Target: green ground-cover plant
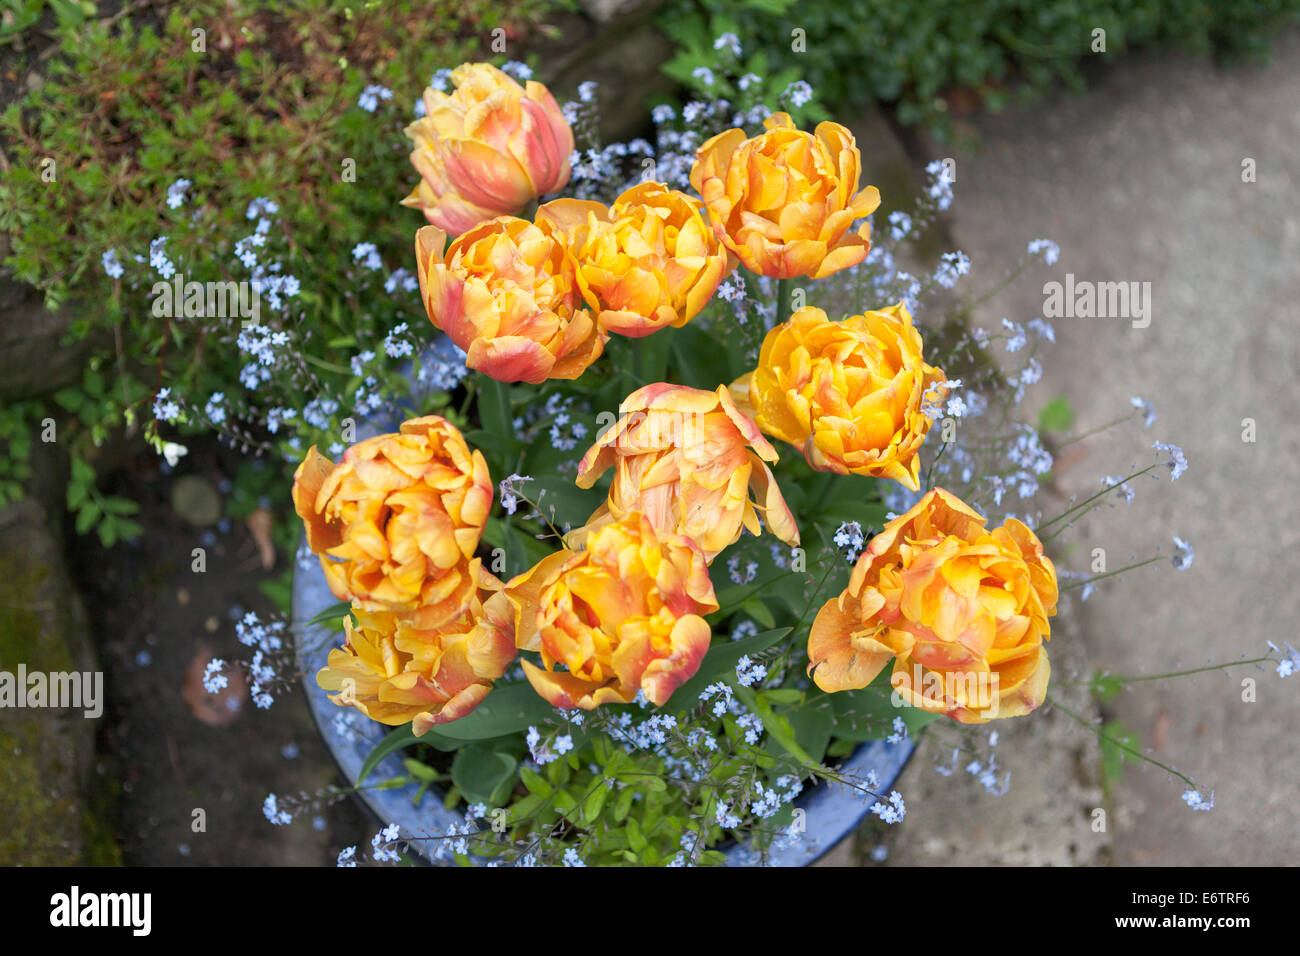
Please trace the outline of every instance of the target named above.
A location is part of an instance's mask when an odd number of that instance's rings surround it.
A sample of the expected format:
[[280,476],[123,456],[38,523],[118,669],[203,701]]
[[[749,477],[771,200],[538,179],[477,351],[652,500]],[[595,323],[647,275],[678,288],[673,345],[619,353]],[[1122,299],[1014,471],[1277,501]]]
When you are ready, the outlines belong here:
[[[213,431],[253,454],[287,452],[297,433],[335,426],[386,381],[404,350],[396,344],[375,356],[358,343],[381,342],[408,318],[423,319],[409,268],[411,236],[421,217],[396,203],[415,180],[401,132],[435,69],[490,55],[494,38],[503,38],[511,51],[539,30],[540,0],[361,4],[316,0],[291,5],[201,0],[158,16],[61,18],[48,30],[57,44],[42,80],[0,114],[6,144],[0,186],[0,227],[10,235],[9,270],[44,290],[47,306],[74,310],[69,339],[100,341],[80,380],[42,401],[18,403],[5,410],[3,432],[15,465],[6,466],[0,493],[11,497],[30,443],[13,437],[36,435],[45,416],[59,420],[59,441],[78,461],[95,462],[97,448],[113,434],[145,435],[159,451],[178,454],[187,436]],[[205,301],[202,316],[164,299],[156,282],[235,283],[259,314],[240,314],[238,298]],[[135,530],[96,503],[92,480],[70,485],[68,504],[83,532],[97,527],[107,544]]]
[[[955,89],[972,89],[987,105],[997,108],[1013,99],[1039,96],[1057,84],[1082,89],[1084,63],[1141,46],[1171,46],[1228,61],[1260,58],[1268,53],[1270,37],[1280,23],[1300,17],[1296,0],[994,0],[846,0],[803,2],[792,0],[670,0],[658,22],[678,48],[665,70],[679,80],[712,63],[714,37],[734,33],[761,75],[792,74],[812,84],[825,107],[840,114],[855,105],[875,101],[892,105],[900,122],[946,132],[950,118],[950,96]],[[1097,48],[1097,30],[1104,30],[1104,48]]]

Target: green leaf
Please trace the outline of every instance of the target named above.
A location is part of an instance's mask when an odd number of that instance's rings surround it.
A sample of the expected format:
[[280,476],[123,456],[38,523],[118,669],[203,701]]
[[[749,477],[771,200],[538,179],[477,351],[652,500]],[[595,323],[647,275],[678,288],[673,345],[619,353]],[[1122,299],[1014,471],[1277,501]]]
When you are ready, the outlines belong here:
[[[819,763],[824,757],[832,737],[834,720],[833,710],[828,695],[818,695],[801,707],[792,709],[783,713],[793,729],[795,740],[811,759]],[[764,697],[770,699],[770,693],[763,692]]]
[[1066,430],[1073,424],[1074,414],[1067,396],[1059,395],[1052,398],[1044,404],[1039,414],[1038,431],[1043,432],[1062,432]]
[[771,737],[792,756],[802,764],[812,764],[817,763],[796,740],[794,729],[788,719],[774,713],[768,703],[748,687],[736,686],[734,689],[737,699],[749,709],[759,716]]
[[470,803],[489,803],[493,794],[504,781],[513,777],[518,762],[514,756],[482,746],[469,746],[458,751],[453,761],[451,771],[452,780]]
[[639,854],[645,850],[648,845],[648,841],[642,833],[641,828],[635,817],[629,817],[626,822],[625,829],[629,845],[633,851]]
[[70,482],[67,487],[66,494],[66,504],[68,509],[74,511],[78,510],[87,499],[87,487],[84,483],[74,482]]
[[341,601],[324,609],[307,622],[306,627],[312,627],[326,622],[340,619],[347,616],[351,610],[351,602]]
[[1122,779],[1124,764],[1138,762],[1140,758],[1130,751],[1140,751],[1140,741],[1138,736],[1118,720],[1112,720],[1102,726],[1099,734],[1102,762],[1102,781],[1104,793],[1109,794],[1113,786]]
[[80,410],[85,400],[84,394],[77,388],[70,386],[53,393],[55,401],[66,410],[75,414]]
[[805,692],[794,688],[780,688],[776,689],[767,689],[762,692],[767,700],[774,705],[782,705],[799,704],[803,702]]
[[360,769],[356,783],[358,787],[365,781],[379,763],[388,755],[416,743],[418,739],[414,736],[410,723],[392,730],[379,741],[367,756]]
[[553,787],[535,771],[526,766],[520,769],[520,779],[529,792],[544,799],[552,797],[555,791]]
[[589,826],[597,821],[603,808],[609,793],[609,788],[602,783],[595,786],[583,802],[581,814],[584,824]]
[[553,707],[541,698],[526,680],[511,684],[498,684],[476,709],[463,718],[438,726],[439,736],[463,741],[491,739],[526,730],[529,726],[539,724],[553,715]]
[[924,726],[940,716],[911,706],[896,707],[892,702],[892,689],[889,681],[891,673],[886,668],[868,687],[857,690],[838,692],[828,695],[834,719],[833,736],[839,739],[860,742],[882,739],[893,733],[893,719],[901,716],[910,735],[919,732]]
[[71,472],[71,476],[74,481],[83,484],[93,484],[95,476],[92,466],[83,459],[74,455],[70,460]]
[[1124,681],[1118,677],[1098,670],[1092,678],[1091,687],[1093,695],[1101,702],[1108,702],[1116,697],[1123,689]]
[[751,598],[740,605],[741,610],[747,613],[759,624],[766,628],[774,628],[775,620],[771,612],[762,601],[757,598]]
[[728,641],[711,646],[697,674],[681,686],[672,696],[665,706],[688,710],[694,706],[704,688],[722,678],[729,677],[734,681],[736,666],[741,657],[759,653],[775,644],[792,631],[789,626],[761,632],[738,641]]
[[139,507],[137,503],[129,499],[113,496],[103,499],[102,504],[104,511],[116,515],[129,515],[138,513]]
[[638,340],[636,344],[636,353],[639,360],[641,382],[659,382],[664,380],[667,372],[668,357],[673,337],[670,330],[662,330],[656,333]]
[[513,447],[516,440],[508,386],[501,382],[483,376],[478,389],[477,405],[483,427],[488,433],[505,440],[508,447]]
[[426,783],[432,783],[437,781],[440,775],[435,769],[419,761],[412,758],[404,758],[403,764],[409,774],[419,780]]
[[100,516],[100,507],[93,501],[86,504],[77,514],[75,525],[75,529],[78,534],[86,534],[93,527]]
[[614,821],[621,824],[628,814],[632,805],[636,791],[634,787],[629,787],[624,788],[619,794],[614,810]]

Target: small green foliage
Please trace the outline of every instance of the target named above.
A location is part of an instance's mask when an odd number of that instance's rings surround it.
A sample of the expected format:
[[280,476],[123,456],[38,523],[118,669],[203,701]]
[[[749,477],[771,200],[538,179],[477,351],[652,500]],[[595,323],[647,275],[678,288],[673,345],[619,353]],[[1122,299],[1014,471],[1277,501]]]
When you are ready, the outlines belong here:
[[30,460],[34,434],[40,429],[40,403],[32,401],[23,401],[0,406],[0,508],[22,497],[24,484],[31,474]]
[[1114,699],[1122,690],[1125,685],[1124,679],[1102,671],[1097,671],[1093,676],[1090,686],[1093,695],[1099,702],[1106,703]]
[[66,491],[66,504],[69,511],[75,515],[75,528],[78,533],[85,534],[93,528],[104,547],[110,547],[118,541],[130,540],[141,534],[141,525],[128,516],[138,513],[139,507],[134,501],[118,496],[105,496],[97,489],[93,467],[75,454],[71,459],[71,472]]
[[[412,279],[411,236],[424,219],[396,204],[416,181],[401,132],[433,71],[490,55],[486,45],[498,25],[523,38],[545,8],[541,0],[444,0],[363,5],[326,0],[279,6],[256,0],[205,0],[169,8],[164,19],[95,16],[95,4],[73,0],[12,0],[0,42],[38,29],[56,41],[42,62],[43,80],[0,113],[0,132],[6,139],[6,170],[0,185],[0,227],[11,237],[7,268],[45,291],[47,307],[78,303],[70,337],[96,342],[83,379],[55,393],[60,444],[84,463],[113,434],[142,435],[159,451],[192,435],[215,432],[237,448],[278,463],[265,469],[264,483],[284,489],[284,461],[299,458],[311,444],[341,452],[344,422],[410,390],[398,372],[402,339],[421,345],[413,330],[427,325]],[[75,526],[109,544],[137,534],[128,504],[95,493],[93,481],[79,473],[73,485]],[[34,410],[15,406],[0,413],[0,440],[16,453],[0,470],[0,502],[14,497],[25,468],[17,417],[30,421]],[[169,284],[177,278],[196,285],[195,303],[212,304],[216,314],[192,314],[185,285],[174,302]],[[232,506],[240,518],[259,500],[240,476]],[[392,91],[372,112],[361,105],[361,92],[374,84]],[[427,386],[422,400],[431,411],[446,401]],[[374,243],[374,258],[353,253],[363,243]],[[223,294],[238,287],[243,307]],[[293,279],[277,290],[268,281]]]
[[1046,402],[1040,411],[1038,429],[1041,434],[1049,432],[1062,433],[1069,429],[1074,420],[1074,413],[1067,397],[1063,395],[1058,395]]
[[[942,134],[949,130],[959,90],[972,90],[990,109],[1040,96],[1058,84],[1081,89],[1085,62],[1144,45],[1174,46],[1227,60],[1256,59],[1267,55],[1272,31],[1298,15],[1291,0],[1142,0],[1136,3],[1117,0],[930,0],[902,3],[892,0],[839,0],[833,3],[801,3],[796,0],[670,0],[657,22],[679,49],[664,70],[684,83],[696,67],[713,65],[712,41],[726,31],[738,35],[746,68],[772,79],[763,86],[779,95],[793,78],[809,81],[821,104],[840,115],[856,105],[877,101],[894,105],[901,123],[926,126]],[[1106,30],[1106,52],[1093,52],[1094,29]]]
[[1103,725],[1099,734],[1102,762],[1102,783],[1104,792],[1109,795],[1113,788],[1122,778],[1124,768],[1126,764],[1139,762],[1141,758],[1139,737],[1118,720],[1112,720]]

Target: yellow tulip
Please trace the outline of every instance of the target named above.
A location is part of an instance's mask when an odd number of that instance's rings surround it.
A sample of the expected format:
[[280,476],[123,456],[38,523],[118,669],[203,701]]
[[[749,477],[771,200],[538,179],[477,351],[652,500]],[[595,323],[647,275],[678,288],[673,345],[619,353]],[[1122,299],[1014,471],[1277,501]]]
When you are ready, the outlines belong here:
[[571,199],[554,200],[539,209],[537,219],[549,221],[570,236],[570,247],[578,265],[577,278],[588,298],[598,304],[597,326],[603,331],[634,337],[644,336],[668,326],[682,327],[702,310],[731,268],[729,254],[714,236],[698,201],[659,182],[644,182],[625,191],[609,209],[597,202]]
[[852,223],[876,210],[881,198],[873,185],[858,192],[861,158],[853,136],[845,127],[829,121],[819,124],[814,134],[798,130],[787,113],[775,113],[765,121],[766,133],[747,139],[742,129],[734,128],[712,137],[699,148],[690,181],[706,202],[718,238],[753,272],[782,280],[802,276],[821,278],[862,262],[870,248],[870,227],[866,223],[851,231]]
[[353,706],[372,719],[391,726],[412,722],[414,735],[421,736],[432,727],[462,718],[479,705],[516,656],[512,607],[501,592],[501,582],[485,571],[479,571],[479,584],[468,607],[459,616],[431,630],[418,627],[413,616],[386,611],[352,610],[358,625],[345,618],[346,644],[330,651],[327,666],[317,673],[317,682],[340,706]]
[[536,197],[561,189],[569,180],[573,135],[554,99],[543,84],[530,80],[523,87],[502,71],[486,63],[461,64],[450,76],[455,88],[449,95],[428,87],[423,96],[426,114],[405,130],[416,146],[409,158],[422,179],[402,204],[420,208],[433,225],[455,236],[486,220],[516,213]]
[[892,520],[859,557],[845,591],[824,605],[813,624],[808,641],[809,673],[820,688],[830,693],[866,687],[892,661],[891,685],[912,706],[968,723],[1028,714],[1044,701],[1051,671],[1044,643],[1050,639],[1049,617],[1056,613],[1058,590],[1055,568],[1034,532],[1018,520],[1008,518],[1000,527],[988,531],[986,520],[949,492],[934,488],[906,513]]
[[338,465],[318,453],[314,445],[295,473],[293,491],[294,506],[306,526],[308,545],[318,555],[333,594],[365,610],[413,613],[415,627],[433,628],[461,614],[473,598],[479,563],[474,556],[491,506],[493,489],[485,459],[478,450],[471,452],[459,430],[438,415],[404,421],[398,433],[376,436],[349,447]]
[[583,551],[562,550],[542,560],[537,566],[509,582],[504,593],[515,608],[515,640],[520,649],[542,652],[543,668],[521,660],[526,677],[539,694],[555,707],[590,710],[603,703],[630,703],[640,690],[655,705],[663,705],[677,688],[696,673],[711,641],[711,631],[703,616],[719,609],[702,552],[694,542],[682,535],[660,535],[643,515],[632,513],[622,521],[591,531]]
[[919,491],[919,451],[933,422],[922,406],[940,402],[946,393],[944,372],[923,362],[922,340],[902,302],[892,307],[832,322],[821,309],[806,307],[765,335],[756,369],[733,384],[730,391],[741,409],[752,416],[764,432],[798,447],[815,470],[889,478]]
[[576,484],[587,489],[610,467],[616,468],[607,500],[583,528],[571,533],[571,541],[579,544],[587,531],[641,511],[661,533],[682,533],[697,542],[709,560],[740,537],[742,526],[757,534],[761,532],[760,511],[770,529],[780,540],[797,545],[799,536],[795,521],[766,463],[779,458],[753,421],[738,410],[724,385],[714,392],[657,382],[631,393],[620,406],[620,418],[586,453],[579,466]]

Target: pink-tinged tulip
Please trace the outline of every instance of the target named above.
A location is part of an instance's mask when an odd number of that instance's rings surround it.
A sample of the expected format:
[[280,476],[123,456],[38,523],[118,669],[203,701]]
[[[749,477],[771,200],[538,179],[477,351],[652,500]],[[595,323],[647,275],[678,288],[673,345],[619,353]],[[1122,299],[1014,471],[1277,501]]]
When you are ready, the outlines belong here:
[[578,544],[588,530],[641,511],[661,533],[681,533],[701,546],[708,560],[740,538],[742,526],[756,534],[761,533],[760,512],[774,535],[789,544],[798,544],[799,536],[795,521],[766,463],[779,458],[754,421],[738,410],[725,385],[714,392],[658,382],[635,391],[620,405],[620,419],[587,451],[578,468],[577,485],[588,489],[610,467],[616,468],[608,498],[584,528],[572,533],[570,540]]
[[423,95],[427,114],[405,130],[416,146],[409,157],[422,180],[402,204],[421,208],[432,225],[454,236],[465,232],[481,222],[502,215],[513,215],[537,197],[561,189],[569,180],[574,137],[553,97],[543,84],[530,80],[522,88],[513,78],[487,63],[462,64],[450,75],[455,88],[449,95],[428,87]]
[[536,219],[549,221],[566,234],[578,266],[577,278],[587,297],[598,304],[597,326],[603,331],[634,337],[644,336],[668,326],[682,327],[701,311],[732,267],[729,253],[716,239],[697,200],[658,182],[646,182],[627,189],[609,209],[597,202],[572,199],[554,200],[540,208]]
[[625,520],[591,531],[584,551],[560,550],[508,583],[504,592],[515,608],[515,637],[518,648],[542,653],[543,668],[521,660],[525,675],[539,694],[555,707],[590,710],[603,703],[628,703],[641,691],[654,705],[661,705],[697,671],[710,644],[711,631],[703,616],[719,609],[702,552],[691,539],[675,534],[661,535],[641,514],[630,514]]
[[787,113],[775,113],[764,122],[767,132],[748,139],[738,127],[716,135],[699,148],[690,179],[710,211],[717,236],[751,271],[778,279],[806,276],[817,279],[862,262],[870,248],[870,229],[866,223],[851,231],[852,223],[869,215],[880,203],[879,191],[872,185],[858,192],[861,160],[853,135],[843,126],[829,121],[819,124],[814,135],[797,129]]
[[294,507],[306,526],[308,546],[318,554],[332,593],[364,610],[413,613],[418,628],[433,628],[462,613],[472,599],[480,561],[474,557],[492,501],[493,487],[485,460],[478,450],[471,451],[457,428],[438,415],[404,421],[399,433],[380,435],[350,446],[337,466],[312,448],[295,473],[293,492]]
[[550,378],[575,379],[602,353],[608,335],[598,330],[590,304],[584,298],[576,278],[576,265],[563,235],[520,219],[502,217],[478,225],[454,240],[444,254],[445,233],[433,226],[421,227],[416,236],[417,272],[423,300],[431,322],[467,353],[467,366],[500,381],[539,384]]
[[332,693],[331,700],[342,706],[353,706],[372,719],[393,726],[411,721],[414,735],[421,736],[431,728],[465,717],[481,703],[515,657],[513,609],[501,591],[501,582],[487,572],[479,571],[479,585],[462,614],[432,630],[417,627],[414,616],[384,611],[353,610],[357,625],[345,619],[346,644],[330,651],[327,666],[317,673],[317,684]]
[[943,489],[933,489],[909,511],[889,522],[859,557],[845,591],[825,604],[812,625],[808,646],[810,674],[820,688],[830,693],[866,687],[892,660],[891,686],[911,705],[969,724],[1025,714],[1037,708],[1045,698],[1050,672],[1045,644],[1050,638],[1049,617],[1056,613],[1058,590],[1055,568],[1033,531],[1014,518],[989,531],[984,518]]

